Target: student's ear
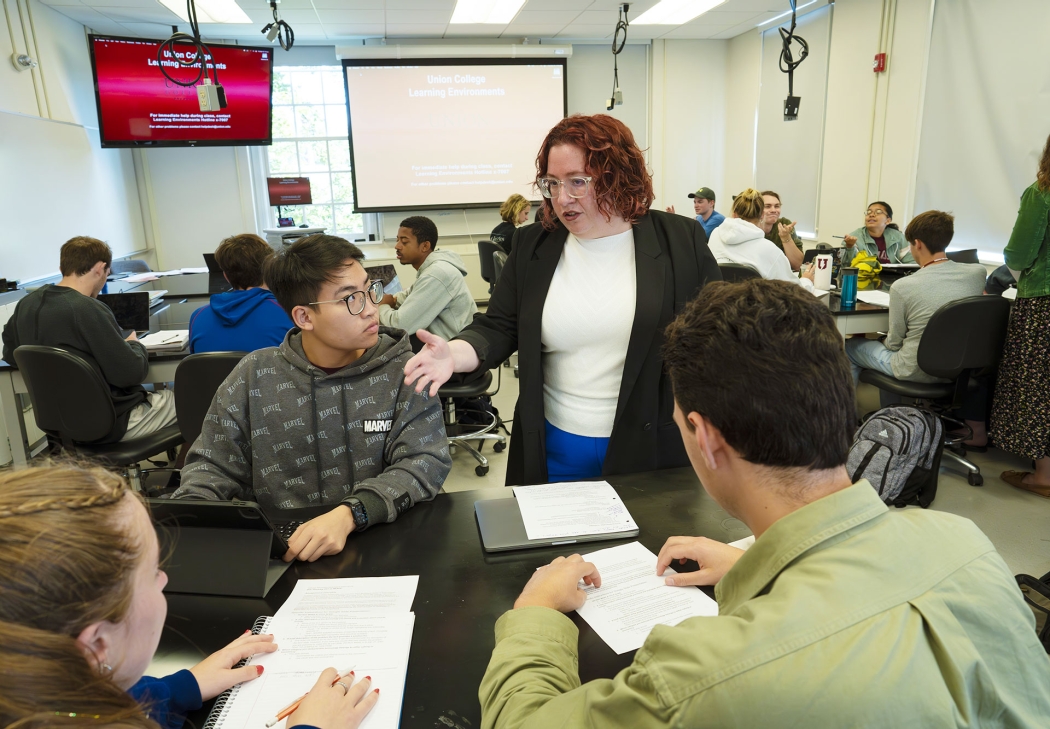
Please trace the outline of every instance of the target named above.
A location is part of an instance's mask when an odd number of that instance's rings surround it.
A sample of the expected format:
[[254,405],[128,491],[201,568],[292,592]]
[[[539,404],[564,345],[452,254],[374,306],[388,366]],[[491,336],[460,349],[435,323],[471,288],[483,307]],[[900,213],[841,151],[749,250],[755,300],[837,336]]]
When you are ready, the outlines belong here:
[[99,261],[91,268],[91,273],[101,278],[106,278],[106,270],[108,266],[104,261]]
[[921,252],[929,252],[925,245],[920,239],[917,238],[912,241],[912,245],[916,248],[915,249]]
[[705,462],[706,467],[711,470],[716,470],[726,443],[720,431],[705,417],[694,411],[688,414],[687,419],[693,428],[693,436],[696,440],[698,450]]
[[108,662],[110,643],[109,628],[112,624],[102,621],[91,624],[84,628],[76,639],[76,644],[93,670],[99,673],[103,672],[102,665]]
[[295,306],[291,313],[291,318],[295,326],[304,331],[310,331],[314,329],[313,317],[315,312],[310,306]]

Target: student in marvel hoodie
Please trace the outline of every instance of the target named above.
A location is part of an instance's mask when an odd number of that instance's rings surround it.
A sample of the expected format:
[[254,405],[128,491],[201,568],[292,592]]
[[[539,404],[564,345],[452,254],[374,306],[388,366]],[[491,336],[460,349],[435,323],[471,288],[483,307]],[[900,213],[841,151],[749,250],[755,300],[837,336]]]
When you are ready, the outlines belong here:
[[393,520],[417,502],[431,499],[438,493],[452,465],[439,401],[404,384],[403,367],[413,353],[404,331],[379,326],[376,306],[382,295],[382,282],[369,282],[360,249],[341,238],[320,234],[303,238],[266,262],[265,281],[295,325],[279,347],[257,350],[244,358],[218,390],[182,471],[181,485],[172,498],[255,500],[270,514],[288,508],[331,504],[332,510],[303,524],[290,539],[286,559],[312,560],[342,551],[350,533]]

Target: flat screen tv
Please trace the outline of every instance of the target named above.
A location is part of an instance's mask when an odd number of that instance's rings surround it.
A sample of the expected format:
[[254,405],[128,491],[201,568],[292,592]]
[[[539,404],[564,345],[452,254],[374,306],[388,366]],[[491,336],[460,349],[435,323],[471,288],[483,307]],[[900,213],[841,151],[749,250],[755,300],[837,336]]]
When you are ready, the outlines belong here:
[[269,201],[271,206],[304,205],[313,203],[309,178],[302,177],[296,178],[267,178]]
[[[219,82],[225,90],[228,106],[217,112],[200,112],[196,88],[179,86],[166,79],[156,61],[161,41],[90,34],[89,39],[102,147],[271,145],[271,100],[273,69],[273,48],[208,44],[217,66]],[[166,67],[174,78],[189,80],[197,73],[196,68]],[[193,54],[191,45],[178,45],[175,52]]]

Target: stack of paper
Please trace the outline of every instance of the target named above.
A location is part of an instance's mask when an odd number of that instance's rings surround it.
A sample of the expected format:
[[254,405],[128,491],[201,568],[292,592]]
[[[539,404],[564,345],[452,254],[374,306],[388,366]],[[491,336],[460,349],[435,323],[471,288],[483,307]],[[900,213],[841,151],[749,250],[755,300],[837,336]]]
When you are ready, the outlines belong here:
[[870,291],[858,291],[857,296],[858,300],[870,304],[888,307],[890,304],[890,294],[884,291],[872,290]]
[[180,269],[181,274],[194,274],[207,273],[209,270],[207,266],[201,267],[189,267]]
[[355,682],[371,675],[373,688],[381,689],[379,701],[360,726],[365,729],[398,728],[414,623],[411,607],[418,584],[418,576],[394,577],[299,580],[289,598],[268,623],[264,632],[272,633],[279,648],[275,653],[257,655],[249,662],[266,667],[262,676],[236,688],[214,725],[223,729],[243,729],[263,727],[283,708],[311,689],[324,669],[332,666],[341,673],[353,669]]
[[144,345],[148,351],[180,351],[187,346],[189,339],[189,330],[162,330],[164,331],[155,332],[144,337],[138,340]]
[[529,539],[554,539],[637,530],[637,525],[609,482],[597,482],[573,482],[517,487],[513,489],[525,528]]
[[142,282],[156,280],[159,278],[158,274],[151,272],[142,273],[131,275],[124,278],[123,281],[128,282]]
[[717,616],[718,604],[699,589],[692,586],[677,587],[665,585],[665,576],[676,572],[668,567],[663,577],[656,574],[657,557],[638,541],[582,555],[597,567],[603,585],[599,588],[587,587],[587,602],[577,612],[616,653],[620,654],[640,648],[655,625],[674,626],[686,619],[698,616]]

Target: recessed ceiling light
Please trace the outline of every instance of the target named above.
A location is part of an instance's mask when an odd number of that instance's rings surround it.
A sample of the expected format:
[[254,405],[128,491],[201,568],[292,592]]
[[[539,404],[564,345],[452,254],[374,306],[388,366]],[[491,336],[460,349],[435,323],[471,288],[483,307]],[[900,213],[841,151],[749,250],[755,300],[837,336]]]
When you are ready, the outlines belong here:
[[[198,23],[226,23],[251,24],[251,20],[243,10],[232,0],[195,0],[196,15]],[[159,2],[174,13],[185,22],[190,22],[187,13],[187,4],[185,0],[159,0]]]
[[632,25],[681,25],[724,3],[727,0],[662,0],[633,21]]
[[451,24],[507,24],[511,22],[524,4],[526,0],[458,0],[450,21]]

